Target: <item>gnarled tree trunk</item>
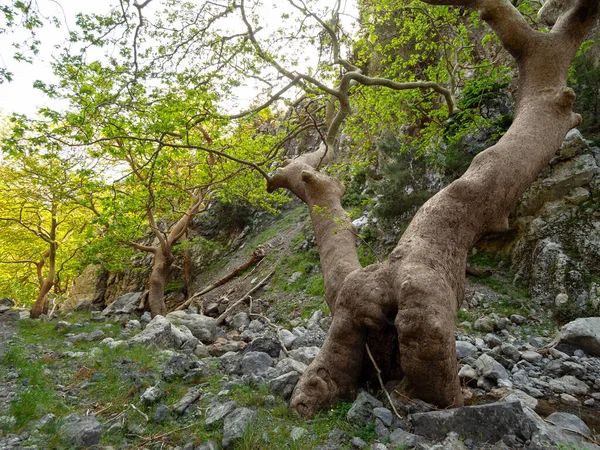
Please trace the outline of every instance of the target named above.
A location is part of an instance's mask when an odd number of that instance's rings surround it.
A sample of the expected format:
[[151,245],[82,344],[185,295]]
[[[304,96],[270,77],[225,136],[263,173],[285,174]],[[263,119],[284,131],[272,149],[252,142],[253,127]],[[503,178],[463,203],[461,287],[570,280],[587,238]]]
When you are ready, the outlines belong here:
[[[429,4],[463,6],[477,9],[483,19],[487,21],[516,61],[519,69],[518,90],[514,123],[497,144],[477,155],[464,175],[430,199],[417,213],[395,249],[386,262],[361,268],[357,258],[354,232],[340,204],[344,189],[338,181],[317,171],[318,166],[327,159],[327,147],[300,157],[278,171],[270,180],[268,189],[288,188],[306,203],[310,209],[325,281],[325,296],[333,315],[333,322],[321,352],[303,375],[292,396],[291,407],[301,415],[311,415],[328,404],[353,397],[362,374],[366,342],[373,343],[375,358],[388,380],[403,376],[402,389],[410,395],[443,407],[462,405],[462,399],[458,377],[454,338],[455,317],[463,299],[467,252],[482,235],[507,229],[509,214],[522,194],[552,157],[568,131],[580,123],[580,116],[572,112],[574,93],[566,85],[568,67],[577,50],[597,20],[600,0],[575,0],[560,15],[551,32],[544,34],[533,30],[508,0],[425,0]],[[395,336],[396,344],[390,344],[390,335]]]

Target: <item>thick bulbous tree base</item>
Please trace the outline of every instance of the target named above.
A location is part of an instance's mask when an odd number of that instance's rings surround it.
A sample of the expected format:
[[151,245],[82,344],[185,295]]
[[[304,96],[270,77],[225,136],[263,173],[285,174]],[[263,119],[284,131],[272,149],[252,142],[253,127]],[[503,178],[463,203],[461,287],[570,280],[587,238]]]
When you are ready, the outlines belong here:
[[290,406],[295,413],[304,416],[312,416],[322,409],[337,402],[353,400],[361,383],[366,381],[373,382],[370,371],[364,369],[373,364],[366,356],[365,344],[381,342],[389,347],[390,322],[394,324],[398,344],[394,353],[387,349],[373,348],[372,354],[379,369],[383,368],[382,375],[383,382],[402,377],[402,389],[409,396],[443,407],[454,407],[463,405],[454,340],[454,324],[456,313],[456,302],[453,295],[438,278],[432,283],[430,277],[435,275],[424,270],[413,274],[405,275],[399,291],[394,291],[389,276],[393,271],[391,266],[387,265],[376,270],[361,269],[348,276],[340,293],[332,325],[320,353],[302,376],[292,395]]

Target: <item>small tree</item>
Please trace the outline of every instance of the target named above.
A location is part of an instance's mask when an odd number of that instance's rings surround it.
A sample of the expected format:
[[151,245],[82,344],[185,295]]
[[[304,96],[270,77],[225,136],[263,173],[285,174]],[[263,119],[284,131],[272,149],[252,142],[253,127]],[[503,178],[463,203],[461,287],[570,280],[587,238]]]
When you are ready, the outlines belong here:
[[[77,272],[78,266],[77,256],[84,244],[92,215],[89,210],[80,204],[79,189],[82,183],[86,183],[89,174],[78,155],[54,150],[29,149],[25,152],[17,151],[4,155],[0,171],[0,221],[2,248],[0,255],[0,266],[4,286],[11,286],[24,296],[18,299],[28,304],[34,290],[36,299],[31,310],[31,316],[35,318],[48,311],[48,295],[53,289],[56,294],[64,293]],[[37,286],[36,290],[26,288],[33,285]]]

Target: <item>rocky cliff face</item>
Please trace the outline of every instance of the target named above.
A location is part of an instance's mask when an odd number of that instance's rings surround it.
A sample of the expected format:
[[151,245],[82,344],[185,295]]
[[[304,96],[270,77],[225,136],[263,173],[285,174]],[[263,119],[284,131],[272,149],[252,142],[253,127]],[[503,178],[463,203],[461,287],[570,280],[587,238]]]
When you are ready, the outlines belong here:
[[600,298],[600,148],[592,147],[577,130],[573,130],[567,136],[557,155],[525,194],[517,212],[516,225],[519,231],[512,247],[512,264],[516,274],[515,283],[529,286],[533,300],[543,306],[572,309],[574,313],[598,309]]

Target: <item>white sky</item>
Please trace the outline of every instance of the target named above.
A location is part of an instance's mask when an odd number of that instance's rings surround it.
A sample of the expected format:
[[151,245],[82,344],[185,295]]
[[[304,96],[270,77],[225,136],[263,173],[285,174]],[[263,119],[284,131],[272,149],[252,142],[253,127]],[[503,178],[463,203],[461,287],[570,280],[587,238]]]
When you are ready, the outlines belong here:
[[[57,107],[56,101],[49,99],[41,92],[33,88],[35,80],[42,80],[46,83],[55,81],[50,65],[52,55],[65,41],[68,36],[68,29],[75,29],[75,17],[77,13],[106,13],[115,2],[106,0],[94,1],[70,0],[58,0],[57,4],[50,0],[37,0],[44,15],[58,17],[68,25],[57,28],[48,24],[35,32],[41,43],[40,53],[36,56],[33,65],[12,60],[12,42],[21,42],[30,36],[26,31],[21,30],[8,34],[0,34],[0,66],[6,66],[13,74],[13,81],[0,84],[0,116],[9,115],[14,112],[30,115],[34,115],[39,106],[46,106]],[[265,22],[277,24],[281,22],[281,10],[277,10],[267,3],[261,15]],[[237,109],[243,110],[248,107],[243,102],[249,102],[256,91],[243,86],[240,90],[240,104]],[[347,0],[344,10],[353,16],[355,0]],[[319,7],[329,4],[333,4],[334,0],[318,0]],[[284,0],[279,0],[278,7],[282,4]],[[344,20],[350,20],[347,15]],[[161,6],[157,0],[157,7]]]

